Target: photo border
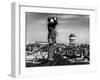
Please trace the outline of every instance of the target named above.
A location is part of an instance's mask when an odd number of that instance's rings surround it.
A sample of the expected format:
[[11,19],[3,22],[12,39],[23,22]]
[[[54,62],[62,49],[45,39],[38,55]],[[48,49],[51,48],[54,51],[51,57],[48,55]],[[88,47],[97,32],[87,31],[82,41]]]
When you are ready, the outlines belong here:
[[[62,11],[67,10],[71,11],[70,10],[78,11],[77,10],[82,12],[82,11],[84,12],[85,11],[89,12],[89,10],[92,14],[92,17],[90,17],[90,28],[92,28],[92,30],[90,32],[90,52],[95,53],[95,42],[93,42],[97,40],[94,39],[95,35],[95,13],[96,9],[92,8],[88,9],[89,8],[75,8],[69,7],[65,8],[61,7],[53,7],[37,6],[33,6],[30,4],[24,4],[16,3],[12,3],[12,48],[16,48],[12,50],[12,56],[11,54],[12,59],[11,66],[12,66],[11,70],[12,74],[12,76],[17,77],[28,76],[41,75],[54,74],[54,75],[58,72],[60,71],[61,73],[59,74],[62,74],[77,73],[77,72],[80,73],[95,72],[96,64],[96,59],[95,61],[96,55],[92,55],[91,57],[91,54],[90,55],[90,65],[83,65],[73,66],[76,68],[72,70],[73,65],[69,66],[65,65],[66,66],[62,66],[54,67],[56,66],[50,67],[52,66],[48,67],[50,66],[43,67],[39,67],[35,68],[37,67],[30,68],[26,70],[25,66],[24,68],[23,65],[24,64],[26,63],[23,63],[22,57],[23,49],[25,48],[22,48],[21,43],[23,40],[22,36],[24,35],[25,38],[25,34],[24,31],[21,30],[24,28],[25,31],[25,26],[26,25],[22,23],[23,19],[25,24],[25,14],[22,18],[23,13],[24,15],[25,13],[25,9],[27,6],[28,8],[27,10],[26,8],[26,12],[30,8],[31,8],[30,11],[33,8],[37,8],[42,9],[42,8],[47,10],[46,12],[47,14],[49,9],[55,10],[59,10],[57,11],[61,10]],[[35,74],[33,74],[32,70],[33,70],[37,73]],[[36,11],[41,13],[41,11],[40,10]],[[78,70],[80,71],[77,71],[79,67],[80,68],[82,68]],[[63,12],[59,13],[58,11],[58,14],[60,14]],[[92,60],[93,62],[91,62],[91,58],[92,58]],[[84,70],[80,70],[82,69],[84,68]],[[33,10],[32,10],[33,12],[35,11]],[[22,27],[23,25],[24,25],[24,27]],[[91,70],[88,70],[89,68]],[[90,13],[88,14],[91,15]],[[67,14],[66,12],[65,14]],[[92,21],[92,25],[91,23]],[[66,71],[67,69],[67,73]],[[88,69],[87,68],[88,66]]]

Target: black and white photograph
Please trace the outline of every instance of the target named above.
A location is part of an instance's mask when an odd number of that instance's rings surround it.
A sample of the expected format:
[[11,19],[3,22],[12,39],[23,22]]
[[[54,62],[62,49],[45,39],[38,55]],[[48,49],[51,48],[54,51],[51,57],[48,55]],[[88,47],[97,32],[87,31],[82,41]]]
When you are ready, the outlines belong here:
[[50,66],[57,66],[78,65],[89,65],[90,63],[90,29],[89,24],[90,17],[89,15],[75,14],[67,14],[47,13],[46,13],[28,12],[25,12],[25,63],[26,67],[33,67]]

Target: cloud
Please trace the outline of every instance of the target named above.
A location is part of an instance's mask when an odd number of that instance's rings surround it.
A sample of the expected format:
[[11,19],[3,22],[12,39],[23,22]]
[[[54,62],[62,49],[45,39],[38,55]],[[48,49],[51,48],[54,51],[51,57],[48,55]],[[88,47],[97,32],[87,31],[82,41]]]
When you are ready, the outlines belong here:
[[47,24],[47,21],[42,19],[38,20],[31,21],[33,22],[31,23],[43,24]]

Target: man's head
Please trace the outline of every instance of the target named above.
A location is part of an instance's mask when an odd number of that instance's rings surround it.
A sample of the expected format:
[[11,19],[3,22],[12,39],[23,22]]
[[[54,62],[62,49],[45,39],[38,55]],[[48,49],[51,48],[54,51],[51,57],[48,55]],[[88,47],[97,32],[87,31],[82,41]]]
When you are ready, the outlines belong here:
[[51,24],[57,25],[58,23],[58,18],[56,17],[49,17],[48,19],[48,23]]

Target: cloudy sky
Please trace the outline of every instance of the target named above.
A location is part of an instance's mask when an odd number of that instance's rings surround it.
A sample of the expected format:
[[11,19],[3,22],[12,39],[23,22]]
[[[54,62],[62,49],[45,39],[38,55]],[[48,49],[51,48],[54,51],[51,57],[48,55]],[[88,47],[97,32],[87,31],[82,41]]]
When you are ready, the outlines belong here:
[[25,14],[26,18],[26,42],[40,41],[44,41],[47,42],[48,29],[47,28],[47,18],[50,16],[58,17],[58,25],[56,27],[57,35],[57,39],[56,37],[57,42],[62,43],[68,43],[69,41],[68,42],[68,37],[70,33],[74,33],[76,36],[76,42],[79,43],[88,43],[89,41],[89,16],[87,15],[83,15],[67,14],[56,14],[44,13],[40,13],[26,12],[26,16]]

